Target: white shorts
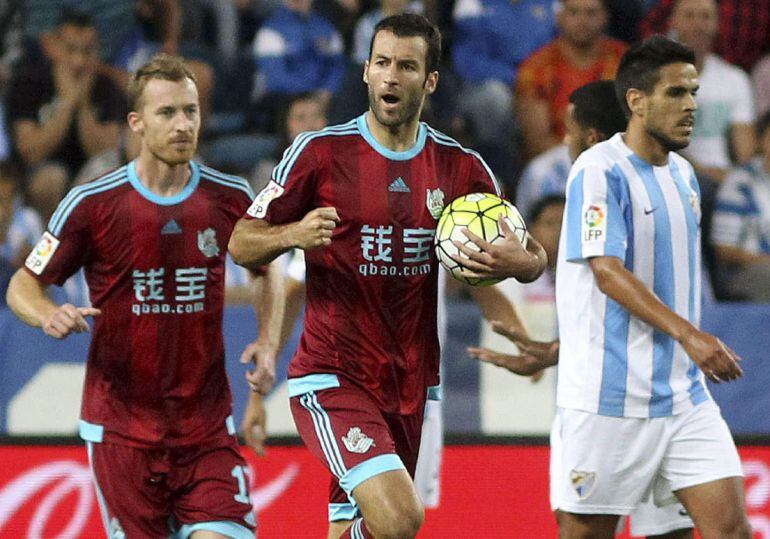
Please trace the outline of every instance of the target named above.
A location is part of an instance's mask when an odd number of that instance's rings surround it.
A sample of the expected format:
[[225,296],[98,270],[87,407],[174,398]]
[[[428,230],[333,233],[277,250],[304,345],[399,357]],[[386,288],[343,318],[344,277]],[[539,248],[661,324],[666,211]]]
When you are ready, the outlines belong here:
[[603,416],[578,410],[559,408],[552,433],[551,460],[551,508],[573,513],[629,515],[641,501],[650,498],[656,506],[665,506],[676,502],[675,491],[724,478],[742,476],[741,463],[729,430],[714,402],[708,401],[678,415],[660,418],[622,418]]
[[419,450],[414,480],[416,490],[421,500],[426,508],[438,508],[440,497],[440,472],[442,459],[443,441],[443,420],[440,400],[429,400],[426,403]]

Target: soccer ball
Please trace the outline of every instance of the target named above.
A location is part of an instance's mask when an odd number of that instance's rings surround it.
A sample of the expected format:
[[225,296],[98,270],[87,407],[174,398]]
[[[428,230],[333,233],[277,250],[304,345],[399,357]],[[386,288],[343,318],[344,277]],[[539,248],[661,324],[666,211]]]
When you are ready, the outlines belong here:
[[438,222],[435,238],[435,250],[439,261],[452,277],[473,286],[488,286],[498,282],[502,279],[485,279],[467,278],[460,273],[464,266],[451,258],[451,256],[461,259],[465,257],[451,241],[454,240],[474,250],[480,250],[462,231],[466,228],[486,241],[493,243],[501,241],[504,236],[498,225],[498,217],[503,214],[508,225],[526,248],[527,232],[525,223],[515,206],[496,195],[488,193],[473,193],[457,198],[444,208]]

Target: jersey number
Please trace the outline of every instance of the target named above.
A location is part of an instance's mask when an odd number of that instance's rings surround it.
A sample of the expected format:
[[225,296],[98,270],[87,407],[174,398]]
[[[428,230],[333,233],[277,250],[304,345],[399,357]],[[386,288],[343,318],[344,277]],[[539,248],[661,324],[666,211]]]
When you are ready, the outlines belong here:
[[234,500],[240,503],[250,504],[247,487],[246,472],[245,467],[237,465],[231,470],[231,475],[237,479],[238,483],[238,494],[234,495]]

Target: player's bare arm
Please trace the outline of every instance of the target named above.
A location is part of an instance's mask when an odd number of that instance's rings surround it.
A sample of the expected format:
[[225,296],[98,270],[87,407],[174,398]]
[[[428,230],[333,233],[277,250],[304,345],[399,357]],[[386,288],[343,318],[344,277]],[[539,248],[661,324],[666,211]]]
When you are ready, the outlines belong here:
[[255,268],[268,263],[288,250],[295,248],[307,250],[330,245],[333,232],[340,220],[335,208],[330,207],[314,208],[304,216],[302,220],[284,225],[272,225],[261,219],[240,219],[234,229],[228,247],[229,251],[236,263],[248,268]]
[[266,429],[266,412],[264,407],[263,398],[261,394],[254,392],[250,392],[249,401],[246,408],[241,425],[241,431],[248,446],[252,448],[258,456],[265,456],[265,442],[267,438]]
[[284,280],[282,272],[276,263],[271,263],[267,268],[265,275],[254,280],[254,304],[259,322],[258,338],[247,346],[240,358],[241,363],[254,365],[254,370],[246,373],[246,379],[252,391],[262,394],[267,394],[273,386],[275,379],[275,364],[280,342],[284,308]]
[[621,305],[633,315],[670,336],[680,343],[689,356],[711,381],[716,382],[735,380],[743,374],[739,364],[740,358],[718,338],[700,330],[689,322],[672,311],[653,293],[630,272],[624,266],[620,259],[609,256],[589,258],[589,263],[601,291]]
[[544,342],[535,341],[515,328],[499,321],[492,321],[492,327],[495,332],[506,337],[518,346],[520,354],[516,355],[503,354],[484,348],[472,347],[468,348],[468,354],[480,360],[504,368],[515,374],[526,376],[533,376],[558,363],[559,345],[558,341]]
[[90,316],[97,316],[101,314],[101,310],[90,307],[79,307],[66,303],[60,306],[49,299],[45,292],[43,285],[22,268],[15,273],[10,282],[7,293],[7,302],[12,311],[23,321],[29,325],[42,328],[47,335],[61,340],[72,333],[91,332],[85,317]]
[[504,235],[503,241],[492,244],[467,229],[462,232],[478,247],[479,251],[473,249],[456,242],[452,242],[465,257],[456,260],[466,268],[462,273],[471,278],[494,279],[502,279],[512,277],[521,282],[527,283],[536,280],[546,268],[547,256],[544,249],[532,236],[528,235],[526,248],[519,240],[515,233],[501,216],[498,220],[500,229]]

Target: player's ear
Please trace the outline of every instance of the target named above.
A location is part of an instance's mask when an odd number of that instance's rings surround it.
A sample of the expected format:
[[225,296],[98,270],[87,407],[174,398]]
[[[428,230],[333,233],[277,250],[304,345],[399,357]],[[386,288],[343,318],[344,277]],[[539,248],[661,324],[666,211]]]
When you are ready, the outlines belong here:
[[439,75],[438,71],[433,71],[428,74],[424,86],[427,94],[429,95],[435,92],[438,83]]
[[586,142],[589,148],[600,142],[601,142],[608,138],[602,133],[594,128],[589,128],[587,132]]
[[365,60],[364,68],[362,78],[364,83],[368,84],[368,76],[369,60]]
[[629,88],[626,93],[626,102],[633,115],[644,116],[644,100],[645,96],[644,92],[634,88]]
[[144,130],[143,120],[140,114],[134,111],[128,112],[127,119],[128,125],[132,132],[142,135]]

